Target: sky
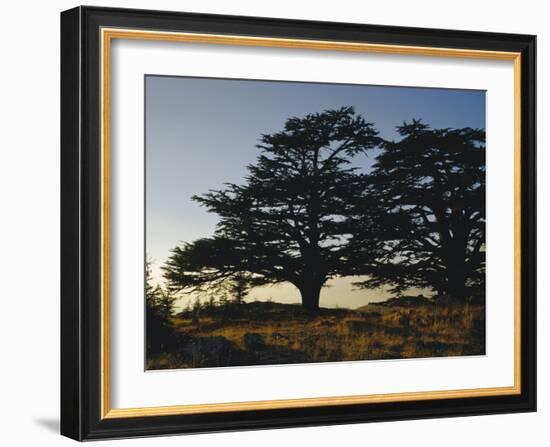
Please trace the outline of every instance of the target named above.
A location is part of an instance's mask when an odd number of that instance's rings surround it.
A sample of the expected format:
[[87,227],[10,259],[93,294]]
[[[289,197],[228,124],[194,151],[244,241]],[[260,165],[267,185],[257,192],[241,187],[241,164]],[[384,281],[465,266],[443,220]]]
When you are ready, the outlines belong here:
[[[261,134],[281,131],[287,118],[350,105],[377,129],[382,138],[399,139],[395,126],[419,117],[433,128],[460,127],[485,128],[485,91],[468,90],[316,83],[176,77],[147,75],[145,79],[146,253],[151,260],[154,282],[162,282],[160,268],[176,245],[213,235],[218,217],[191,200],[191,196],[223,187],[224,182],[242,183],[248,164],[254,163],[260,151],[256,148]],[[384,290],[356,290],[351,284],[356,278],[335,278],[321,292],[320,306],[356,308],[371,302],[387,299],[390,295]],[[300,302],[299,291],[289,283],[252,289],[248,300],[272,300],[280,302]],[[354,164],[367,173],[377,152],[354,157]],[[178,307],[182,307],[195,296],[188,296],[179,300]]]

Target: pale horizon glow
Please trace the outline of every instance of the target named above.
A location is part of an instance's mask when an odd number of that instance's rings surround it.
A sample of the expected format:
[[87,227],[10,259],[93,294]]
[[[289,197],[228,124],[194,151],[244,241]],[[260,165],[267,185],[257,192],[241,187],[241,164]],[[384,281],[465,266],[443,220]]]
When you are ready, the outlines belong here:
[[[377,129],[382,137],[388,139],[399,138],[394,127],[418,117],[434,128],[457,127],[485,128],[485,90],[470,90],[290,82],[196,78],[146,75],[145,79],[146,175],[146,254],[152,261],[153,281],[162,283],[161,266],[176,245],[213,235],[218,218],[192,200],[190,196],[221,188],[225,182],[243,183],[247,164],[254,163],[259,151],[255,146],[261,133],[269,133],[281,130],[287,118],[350,105]],[[355,308],[373,302],[385,300],[391,296],[386,290],[357,290],[351,285],[361,277],[333,278],[321,292],[320,306]],[[271,299],[278,302],[295,303],[300,301],[299,292],[292,284],[283,284],[255,288],[249,293],[248,301]],[[377,153],[355,157],[354,163],[367,173]],[[176,307],[181,308],[196,296],[188,295],[179,300]],[[410,290],[415,295],[422,291]]]

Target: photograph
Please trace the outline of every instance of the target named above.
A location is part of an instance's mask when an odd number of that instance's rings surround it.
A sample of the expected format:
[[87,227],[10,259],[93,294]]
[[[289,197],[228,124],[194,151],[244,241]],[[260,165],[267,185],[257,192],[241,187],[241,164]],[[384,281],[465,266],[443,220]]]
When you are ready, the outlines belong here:
[[412,359],[440,357],[482,356],[486,354],[486,152],[486,90],[173,76],[146,74],[145,79],[145,241],[144,246],[145,370]]

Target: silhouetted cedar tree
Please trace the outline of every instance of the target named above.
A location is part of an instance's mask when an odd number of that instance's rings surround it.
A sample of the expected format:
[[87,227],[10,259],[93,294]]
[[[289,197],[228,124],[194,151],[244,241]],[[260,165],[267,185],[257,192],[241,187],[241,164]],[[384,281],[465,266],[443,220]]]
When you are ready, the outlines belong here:
[[414,120],[397,128],[402,139],[385,143],[382,151],[377,157],[371,173],[363,176],[362,197],[355,201],[355,218],[359,229],[353,240],[353,257],[358,265],[358,273],[371,275],[369,279],[358,284],[366,289],[389,285],[394,293],[399,294],[411,287],[431,289],[440,295],[445,295],[461,300],[483,293],[485,270],[485,130],[468,128],[456,129],[433,129],[420,121]]
[[258,148],[260,152],[255,164],[247,166],[248,173],[242,184],[227,184],[222,188],[192,198],[220,217],[214,237],[197,240],[175,248],[164,267],[164,276],[172,290],[191,292],[204,290],[222,281],[247,280],[249,286],[290,282],[300,290],[303,308],[310,310],[318,309],[321,289],[331,277],[348,275],[356,272],[348,255],[349,241],[357,230],[357,220],[351,218],[353,198],[362,194],[360,187],[361,176],[352,165],[352,159],[378,146],[381,141],[374,127],[350,107],[288,119],[282,132],[262,135]]

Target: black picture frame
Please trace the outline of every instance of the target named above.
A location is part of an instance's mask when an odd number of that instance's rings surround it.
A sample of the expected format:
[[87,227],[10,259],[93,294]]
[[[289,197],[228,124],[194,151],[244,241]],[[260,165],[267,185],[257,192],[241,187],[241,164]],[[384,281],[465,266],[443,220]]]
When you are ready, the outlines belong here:
[[[536,157],[535,152],[536,122],[536,36],[509,34],[292,20],[91,7],[78,7],[61,13],[61,367],[61,434],[77,440],[83,440],[252,429],[291,427],[536,411]],[[101,225],[100,139],[101,135],[100,30],[104,27],[264,37],[463,49],[521,53],[521,292],[520,296],[521,308],[521,391],[515,395],[490,396],[344,405],[330,405],[296,408],[135,417],[102,418],[101,397]]]

